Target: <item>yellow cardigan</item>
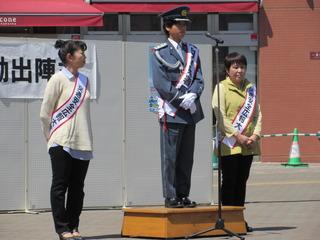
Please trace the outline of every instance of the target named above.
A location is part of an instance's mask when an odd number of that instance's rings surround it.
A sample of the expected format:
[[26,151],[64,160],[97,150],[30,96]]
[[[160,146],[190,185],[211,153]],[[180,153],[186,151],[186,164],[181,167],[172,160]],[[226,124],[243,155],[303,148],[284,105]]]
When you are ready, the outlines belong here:
[[54,74],[47,83],[41,108],[40,113],[41,125],[43,133],[48,141],[47,145],[48,149],[53,145],[53,143],[76,150],[91,151],[93,150],[92,135],[90,113],[90,95],[88,89],[87,91],[82,104],[74,116],[53,133],[50,139],[48,140],[50,128],[51,114],[52,116],[53,111],[60,107],[64,103],[66,102],[71,95],[75,83],[74,80],[69,80],[61,71]]
[[[220,82],[219,88],[220,92],[220,119],[218,128],[222,135],[223,136],[231,137],[238,132],[233,126],[232,122],[245,100],[246,91],[252,84],[248,80],[244,80],[242,88],[240,89],[228,78],[224,79],[226,80]],[[260,147],[258,141],[249,148],[236,143],[235,147],[231,149],[223,143],[221,145],[221,155],[225,156],[237,154],[248,155],[260,155]],[[261,132],[261,128],[262,116],[258,102],[257,104],[252,119],[248,126],[243,134],[249,137],[254,134],[260,136]],[[218,114],[218,106],[217,85],[213,93],[212,104],[216,117]]]

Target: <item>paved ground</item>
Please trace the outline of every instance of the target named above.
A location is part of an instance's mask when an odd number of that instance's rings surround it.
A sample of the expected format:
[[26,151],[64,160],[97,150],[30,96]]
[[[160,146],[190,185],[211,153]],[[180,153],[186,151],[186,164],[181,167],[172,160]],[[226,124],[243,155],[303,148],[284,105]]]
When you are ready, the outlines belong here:
[[[269,164],[255,163],[252,168],[251,175],[248,185],[246,210],[245,212],[246,218],[255,231],[245,236],[246,239],[269,240],[318,240],[320,237],[318,233],[320,229],[320,164],[312,164],[307,168],[285,168],[278,164]],[[58,238],[54,233],[52,220],[50,211],[34,215],[28,214],[0,214],[0,239],[13,240],[54,240]],[[88,210],[83,212],[81,219],[81,230],[86,239],[128,239],[123,238],[119,235],[122,222],[122,212],[119,210]],[[203,239],[237,239],[226,237],[216,237],[214,238],[200,238]]]

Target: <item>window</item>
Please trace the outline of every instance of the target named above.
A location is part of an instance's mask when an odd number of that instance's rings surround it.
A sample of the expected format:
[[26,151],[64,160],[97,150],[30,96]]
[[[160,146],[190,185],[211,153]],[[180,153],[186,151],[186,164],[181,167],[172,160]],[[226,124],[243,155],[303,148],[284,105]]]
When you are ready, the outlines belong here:
[[130,31],[161,31],[161,21],[157,14],[131,14],[130,17]]
[[32,32],[32,28],[28,27],[0,27],[0,33],[13,34],[19,33],[23,33],[25,34],[30,33]]
[[219,14],[219,31],[253,31],[253,14]]
[[104,14],[103,19],[103,26],[101,27],[88,27],[88,31],[109,31],[118,32],[119,30],[119,19],[118,14]]
[[79,34],[80,32],[80,27],[1,27],[0,29],[0,33],[16,34],[16,33],[35,34]]
[[80,27],[33,27],[33,33],[36,34],[80,34]]
[[43,34],[56,34],[57,32],[57,28],[55,27],[33,27],[32,29],[32,33]]
[[188,31],[207,31],[208,27],[207,20],[207,14],[189,14],[191,21],[188,25],[187,28]]

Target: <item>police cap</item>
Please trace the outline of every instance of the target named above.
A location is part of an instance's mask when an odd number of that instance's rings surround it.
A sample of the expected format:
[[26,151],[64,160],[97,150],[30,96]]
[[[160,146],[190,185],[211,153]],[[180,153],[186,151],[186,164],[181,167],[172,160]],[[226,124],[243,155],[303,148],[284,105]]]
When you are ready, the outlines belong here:
[[188,19],[188,14],[190,10],[190,8],[186,6],[182,6],[175,8],[161,14],[158,16],[162,17],[164,22],[169,21],[190,21],[189,17]]

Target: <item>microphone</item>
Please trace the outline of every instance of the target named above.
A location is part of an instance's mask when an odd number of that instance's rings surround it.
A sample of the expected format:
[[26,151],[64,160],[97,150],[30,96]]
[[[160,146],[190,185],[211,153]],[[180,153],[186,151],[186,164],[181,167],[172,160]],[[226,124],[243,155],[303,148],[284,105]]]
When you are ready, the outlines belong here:
[[224,41],[215,37],[208,32],[204,34],[206,37],[210,38],[215,41],[217,42],[215,43],[222,44],[224,43]]

